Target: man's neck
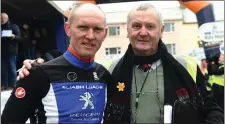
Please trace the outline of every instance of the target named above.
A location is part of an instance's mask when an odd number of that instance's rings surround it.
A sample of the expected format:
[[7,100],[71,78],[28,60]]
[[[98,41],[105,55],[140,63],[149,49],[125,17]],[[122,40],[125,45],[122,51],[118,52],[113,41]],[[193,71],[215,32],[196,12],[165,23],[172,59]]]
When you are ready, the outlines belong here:
[[135,55],[138,56],[149,56],[154,55],[157,51],[157,49],[153,51],[146,51],[148,52],[144,51],[138,51],[134,49],[133,50]]
[[68,48],[68,49],[75,57],[82,61],[89,63],[93,61],[94,61],[94,57],[90,58],[86,58],[82,57],[79,55],[77,53],[70,45]]

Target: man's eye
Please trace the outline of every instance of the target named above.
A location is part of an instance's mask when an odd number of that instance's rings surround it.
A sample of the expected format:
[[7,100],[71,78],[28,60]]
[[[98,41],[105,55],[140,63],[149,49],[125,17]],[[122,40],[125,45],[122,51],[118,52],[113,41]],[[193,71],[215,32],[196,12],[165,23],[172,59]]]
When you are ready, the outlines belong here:
[[97,27],[96,28],[95,26],[94,31],[103,31],[103,28]]
[[88,30],[88,27],[86,26],[79,26],[79,29],[84,30]]
[[142,26],[138,24],[134,24],[132,27],[136,29],[141,27]]
[[149,28],[147,29],[154,29],[155,26],[149,25],[145,27]]

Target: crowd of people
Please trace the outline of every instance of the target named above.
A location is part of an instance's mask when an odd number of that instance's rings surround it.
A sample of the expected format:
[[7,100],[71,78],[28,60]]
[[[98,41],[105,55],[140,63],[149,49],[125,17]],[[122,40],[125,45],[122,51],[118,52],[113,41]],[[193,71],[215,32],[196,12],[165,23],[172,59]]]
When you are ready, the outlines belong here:
[[216,55],[212,58],[208,60],[206,59],[202,59],[201,62],[201,72],[203,73],[207,89],[209,92],[213,92],[218,103],[221,108],[224,109],[224,52],[220,53],[222,54],[218,54]]
[[[44,28],[39,28],[31,27],[31,25],[25,24],[16,24],[12,23],[10,19],[8,14],[3,12],[2,14],[1,12],[1,54],[2,52],[1,61],[1,83],[1,90],[7,90],[9,87],[10,89],[15,87],[16,79],[16,75],[17,75],[16,71],[20,65],[21,66],[23,63],[24,59],[34,59],[37,57],[42,57],[47,56],[42,53],[47,45],[43,45],[43,41],[44,42],[48,39],[47,34],[48,36],[46,29]],[[57,50],[52,50],[55,51]]]
[[[207,91],[207,85],[213,74],[215,75],[214,69],[208,70],[208,79],[202,73],[200,69],[197,65],[193,65],[193,59],[181,56],[173,57],[167,50],[165,45],[162,40],[164,28],[163,21],[159,12],[153,5],[146,3],[137,6],[128,13],[127,20],[127,36],[130,42],[128,48],[122,58],[113,62],[108,70],[101,65],[94,62],[94,57],[107,35],[107,27],[105,14],[99,7],[93,4],[81,4],[74,7],[71,11],[67,21],[64,26],[65,31],[70,40],[70,44],[67,51],[61,55],[59,54],[48,61],[40,58],[36,60],[25,60],[24,65],[19,72],[18,81],[13,91],[4,108],[1,119],[2,123],[25,123],[29,118],[34,123],[93,123],[98,124],[102,123],[106,124],[137,123],[165,123],[165,115],[170,116],[170,123],[176,124],[185,123],[224,124],[224,115],[223,110],[218,104],[218,100],[215,99],[215,93]],[[214,68],[213,65],[218,63],[211,60],[211,67]],[[169,112],[168,107],[174,109]]]
[[1,78],[2,76],[1,81],[2,86],[1,87],[2,89],[6,89],[9,87],[14,87],[14,86],[16,82],[16,58],[18,51],[18,42],[21,41],[21,33],[19,28],[16,24],[12,24],[9,20],[9,18],[7,14],[6,13],[2,13],[1,16],[1,55]]

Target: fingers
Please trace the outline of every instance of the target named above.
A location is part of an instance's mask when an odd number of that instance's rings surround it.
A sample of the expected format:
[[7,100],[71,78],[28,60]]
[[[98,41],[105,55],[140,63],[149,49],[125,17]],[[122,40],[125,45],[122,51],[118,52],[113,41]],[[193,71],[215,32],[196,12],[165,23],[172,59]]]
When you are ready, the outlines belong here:
[[18,70],[19,74],[20,75],[18,75],[16,80],[19,81],[21,79],[22,79],[30,74],[29,70],[32,68],[32,64],[39,64],[37,65],[44,63],[44,60],[41,58],[37,58],[39,59],[33,60],[28,59],[24,60],[23,65],[23,67]]
[[23,71],[21,69],[19,72],[19,79],[23,79],[24,77]]
[[44,61],[42,58],[38,58],[36,62],[37,64],[41,64],[45,62]]
[[23,65],[24,63],[25,68],[30,69],[31,69],[32,65],[32,62],[33,64],[35,60],[34,60],[26,59],[28,60],[24,60]]
[[19,81],[20,80],[20,76],[17,76],[16,81]]
[[23,64],[22,68],[21,68],[18,70],[19,74],[16,79],[18,81],[21,79],[25,78],[24,77],[29,75],[30,74],[28,70],[31,69],[32,65],[32,62],[33,64],[35,60],[33,60],[27,59],[23,61]]
[[19,81],[21,79],[22,79],[30,74],[29,70],[24,66],[22,68],[18,70],[19,74],[20,75],[18,75],[16,80]]
[[23,75],[28,76],[30,74],[27,68],[23,68],[22,71]]

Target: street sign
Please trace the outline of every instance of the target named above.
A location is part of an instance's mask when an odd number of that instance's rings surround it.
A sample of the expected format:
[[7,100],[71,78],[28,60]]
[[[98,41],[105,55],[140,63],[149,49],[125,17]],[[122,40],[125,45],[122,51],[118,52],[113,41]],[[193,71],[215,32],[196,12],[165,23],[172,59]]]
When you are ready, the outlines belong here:
[[223,49],[224,49],[221,44],[223,44],[224,40],[224,21],[220,21],[222,22],[213,22],[202,24],[199,28],[199,37],[201,41],[202,39],[203,45],[203,49],[204,47],[205,54],[207,58],[213,58],[213,56],[217,55],[222,53]]
[[199,27],[199,31],[200,39],[205,42],[212,43],[218,42],[217,43],[219,42],[217,41],[223,41],[224,39],[224,21],[222,22],[214,22],[206,23],[202,25]]

